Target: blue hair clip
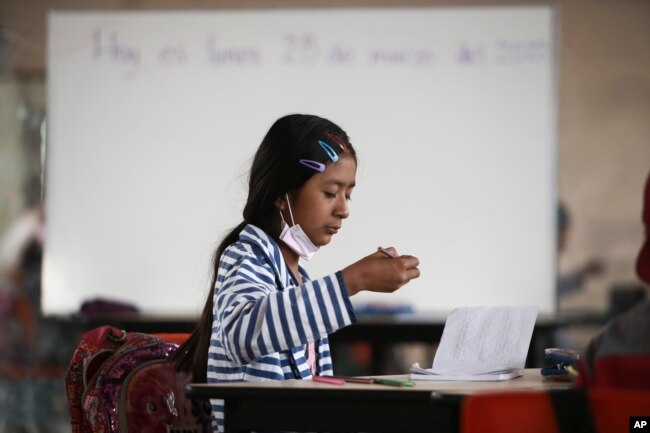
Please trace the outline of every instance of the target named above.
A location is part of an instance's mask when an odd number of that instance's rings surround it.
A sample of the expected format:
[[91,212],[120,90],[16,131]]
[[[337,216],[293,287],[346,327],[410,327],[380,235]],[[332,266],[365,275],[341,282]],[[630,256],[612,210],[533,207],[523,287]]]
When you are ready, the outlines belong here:
[[326,143],[324,141],[318,140],[318,142],[320,145],[326,152],[332,161],[334,162],[338,161],[338,156],[334,150]]
[[299,159],[299,163],[307,167],[317,171],[322,172],[325,170],[325,165],[319,162],[313,160],[303,159]]

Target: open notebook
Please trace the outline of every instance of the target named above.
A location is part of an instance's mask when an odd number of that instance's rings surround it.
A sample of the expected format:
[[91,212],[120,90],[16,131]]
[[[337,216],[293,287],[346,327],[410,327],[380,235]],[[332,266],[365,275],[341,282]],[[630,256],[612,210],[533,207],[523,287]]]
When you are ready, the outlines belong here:
[[420,367],[418,362],[411,367],[410,378],[416,380],[458,381],[498,381],[511,379],[523,375],[528,351],[538,311],[537,307],[465,307],[454,310],[447,318],[440,343],[435,355],[432,368],[427,369]]

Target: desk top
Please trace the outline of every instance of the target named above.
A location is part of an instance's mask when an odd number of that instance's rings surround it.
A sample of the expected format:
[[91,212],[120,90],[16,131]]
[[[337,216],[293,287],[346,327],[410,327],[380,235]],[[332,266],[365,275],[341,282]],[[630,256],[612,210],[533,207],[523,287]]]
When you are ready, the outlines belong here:
[[[342,385],[334,385],[306,380],[219,383],[215,384],[189,384],[187,394],[195,399],[225,399],[225,430],[246,432],[259,431],[358,431],[384,433],[403,431],[414,433],[460,433],[460,413],[462,401],[469,394],[518,390],[523,391],[533,391],[571,388],[571,383],[551,381],[541,376],[539,369],[527,369],[522,377],[500,382],[447,382],[417,381],[413,387],[399,387],[376,384],[346,383]],[[407,375],[370,377],[406,379]],[[323,414],[336,414],[336,416],[323,416]]]
[[[459,381],[434,381],[416,380],[413,387],[399,387],[377,384],[367,384],[347,383],[343,385],[337,385],[301,380],[254,382],[219,383],[211,384],[190,384],[189,393],[198,397],[225,398],[232,396],[241,396],[255,392],[259,398],[266,392],[276,392],[280,389],[285,392],[311,392],[315,391],[326,392],[335,391],[339,392],[360,391],[365,393],[370,392],[403,392],[416,393],[421,391],[429,394],[433,393],[441,395],[466,395],[484,392],[513,391],[564,389],[571,388],[571,383],[548,379],[541,375],[539,369],[526,369],[523,376],[509,380],[497,382]],[[376,377],[407,380],[409,375],[393,375],[391,376],[378,376]]]

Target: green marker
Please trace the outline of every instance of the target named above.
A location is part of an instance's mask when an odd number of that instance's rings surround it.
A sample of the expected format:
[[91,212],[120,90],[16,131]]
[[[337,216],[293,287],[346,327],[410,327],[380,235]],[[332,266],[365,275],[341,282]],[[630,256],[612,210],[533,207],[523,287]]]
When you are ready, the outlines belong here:
[[373,378],[374,382],[375,383],[384,385],[395,386],[414,386],[414,382],[407,380],[386,379],[382,378]]

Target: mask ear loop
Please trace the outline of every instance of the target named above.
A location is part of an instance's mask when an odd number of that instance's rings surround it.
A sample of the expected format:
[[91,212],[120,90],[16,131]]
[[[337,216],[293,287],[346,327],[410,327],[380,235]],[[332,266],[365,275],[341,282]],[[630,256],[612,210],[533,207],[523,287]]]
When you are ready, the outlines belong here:
[[286,197],[289,210],[292,223],[292,226],[296,225],[295,224],[294,219],[292,213],[291,205],[288,197],[288,193],[285,193],[285,197]]

